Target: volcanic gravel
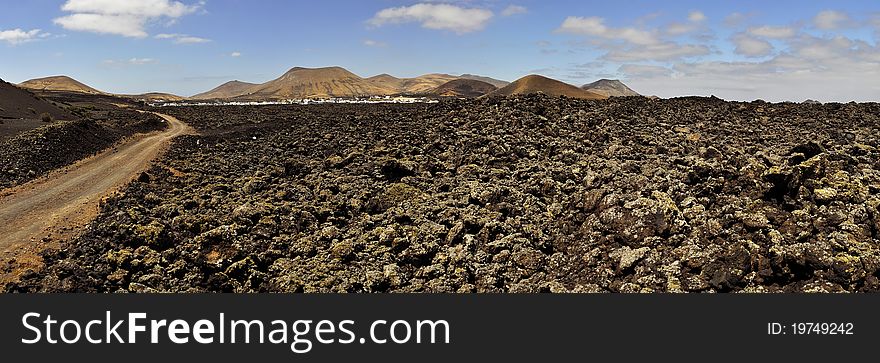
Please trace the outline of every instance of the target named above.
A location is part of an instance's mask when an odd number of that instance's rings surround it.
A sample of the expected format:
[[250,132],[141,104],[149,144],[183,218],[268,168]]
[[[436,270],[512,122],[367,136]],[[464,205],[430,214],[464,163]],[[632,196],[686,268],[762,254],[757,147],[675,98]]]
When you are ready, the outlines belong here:
[[784,104],[727,102],[713,98],[648,99],[635,96],[596,102],[528,95],[517,98],[443,102],[435,105],[351,105],[164,108],[204,133],[178,139],[161,162],[120,194],[107,200],[86,235],[44,255],[48,267],[6,287],[8,291],[121,291],[446,292],[866,292],[880,289],[880,162],[880,104]]
[[162,119],[157,116],[129,110],[105,111],[100,119],[87,118],[73,121],[61,121],[22,133],[7,139],[0,141],[0,189],[22,184],[44,175],[53,170],[73,163],[83,158],[94,154],[111,146],[125,137],[138,133],[162,129],[167,126]]

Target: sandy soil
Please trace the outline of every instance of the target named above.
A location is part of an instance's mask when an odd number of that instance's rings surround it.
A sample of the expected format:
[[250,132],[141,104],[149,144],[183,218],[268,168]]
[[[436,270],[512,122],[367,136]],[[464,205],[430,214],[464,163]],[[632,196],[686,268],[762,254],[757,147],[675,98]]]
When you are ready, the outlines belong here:
[[24,268],[39,266],[39,258],[36,254],[43,249],[52,246],[55,242],[74,236],[97,215],[100,200],[132,180],[149,167],[150,162],[159,155],[170,139],[189,132],[190,128],[173,117],[159,114],[171,125],[166,131],[135,136],[127,143],[81,161],[71,166],[24,185],[0,191],[0,258]]

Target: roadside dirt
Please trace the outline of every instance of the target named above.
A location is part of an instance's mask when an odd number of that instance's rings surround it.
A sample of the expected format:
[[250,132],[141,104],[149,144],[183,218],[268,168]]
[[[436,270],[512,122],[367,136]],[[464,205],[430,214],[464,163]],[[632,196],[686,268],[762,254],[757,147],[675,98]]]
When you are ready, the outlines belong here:
[[125,143],[63,169],[51,173],[45,177],[20,186],[0,191],[0,264],[13,267],[0,276],[0,285],[11,280],[16,280],[21,273],[39,268],[42,264],[40,252],[78,234],[97,214],[101,199],[111,194],[146,170],[152,160],[158,156],[172,138],[191,132],[190,128],[175,118],[167,115],[157,114],[169,123],[169,128],[161,132],[139,135]]

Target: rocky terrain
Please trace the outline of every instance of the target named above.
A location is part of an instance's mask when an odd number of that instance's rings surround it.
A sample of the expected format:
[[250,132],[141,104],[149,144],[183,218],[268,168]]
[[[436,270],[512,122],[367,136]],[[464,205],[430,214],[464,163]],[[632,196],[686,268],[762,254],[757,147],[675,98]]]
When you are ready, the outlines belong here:
[[71,121],[59,121],[0,140],[0,190],[27,182],[44,175],[53,170],[73,163],[107,148],[126,137],[139,133],[162,129],[167,125],[157,116],[124,109],[88,112],[87,117]]
[[201,131],[202,135],[180,137],[158,164],[118,195],[107,200],[86,234],[43,256],[48,266],[4,287],[8,291],[171,291],[408,292],[867,292],[880,290],[880,104],[812,105],[726,102],[715,98],[652,99],[620,96],[602,102],[537,95],[450,101],[429,105],[338,105],[163,108]]

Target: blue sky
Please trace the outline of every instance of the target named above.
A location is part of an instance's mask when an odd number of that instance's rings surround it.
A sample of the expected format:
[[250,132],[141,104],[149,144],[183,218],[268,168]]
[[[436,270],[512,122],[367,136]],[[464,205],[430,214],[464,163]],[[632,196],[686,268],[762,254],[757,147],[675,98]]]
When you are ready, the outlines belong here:
[[427,73],[475,73],[509,81],[534,72],[579,85],[601,78],[619,78],[641,93],[667,96],[712,94],[729,99],[856,101],[880,100],[880,49],[877,42],[880,29],[880,4],[876,1],[604,1],[409,1],[109,0],[2,0],[0,16],[0,78],[13,82],[57,74],[69,75],[104,91],[122,93],[161,91],[191,96],[233,79],[260,83],[274,78],[293,66],[342,66],[364,77],[385,73],[405,78]]

